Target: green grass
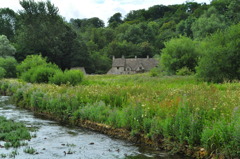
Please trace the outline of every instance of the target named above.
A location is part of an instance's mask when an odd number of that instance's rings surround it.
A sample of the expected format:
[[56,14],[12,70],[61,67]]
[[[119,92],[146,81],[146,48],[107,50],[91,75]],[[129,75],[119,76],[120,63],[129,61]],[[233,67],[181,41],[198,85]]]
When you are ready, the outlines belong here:
[[5,148],[13,147],[16,148],[26,144],[26,143],[20,141],[24,140],[28,140],[31,138],[30,134],[28,130],[25,126],[24,124],[16,122],[10,121],[12,120],[8,120],[5,118],[0,116],[0,139],[1,141],[5,141],[5,145],[4,143]]
[[143,134],[148,138],[156,142],[160,140],[167,142],[174,142],[180,145],[187,145],[191,148],[198,147],[204,147],[210,153],[222,154],[228,157],[240,157],[240,151],[240,82],[231,83],[215,84],[200,82],[196,80],[193,76],[181,77],[183,76],[163,77],[151,77],[147,74],[139,74],[137,75],[124,75],[120,76],[114,75],[105,75],[87,76],[82,85],[74,86],[64,85],[60,86],[48,84],[29,84],[13,80],[4,80],[0,81],[0,92],[7,94],[12,95],[12,99],[17,105],[37,111],[46,113],[50,115],[57,116],[63,120],[89,120],[110,125],[117,128],[124,128],[130,130],[132,135]]

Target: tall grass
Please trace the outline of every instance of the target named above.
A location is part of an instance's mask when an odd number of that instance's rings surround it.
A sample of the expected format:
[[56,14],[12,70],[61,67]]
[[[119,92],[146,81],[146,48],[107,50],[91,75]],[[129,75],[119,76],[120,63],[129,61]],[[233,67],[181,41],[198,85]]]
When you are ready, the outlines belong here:
[[0,87],[1,92],[12,94],[12,98],[18,105],[59,117],[63,120],[89,120],[110,125],[117,128],[124,128],[130,130],[132,135],[143,134],[148,138],[156,142],[164,141],[167,142],[174,142],[180,145],[187,145],[191,148],[198,147],[203,147],[210,153],[220,154],[229,157],[239,157],[240,155],[240,93],[240,82],[233,83],[215,84],[198,82],[192,76],[186,77],[174,76],[176,77],[164,77],[160,78],[154,77],[150,77],[146,74],[140,75],[116,76],[111,75],[97,76],[87,76],[83,85],[72,86],[64,85],[59,86],[47,84],[30,84],[19,82],[15,80],[1,80]]

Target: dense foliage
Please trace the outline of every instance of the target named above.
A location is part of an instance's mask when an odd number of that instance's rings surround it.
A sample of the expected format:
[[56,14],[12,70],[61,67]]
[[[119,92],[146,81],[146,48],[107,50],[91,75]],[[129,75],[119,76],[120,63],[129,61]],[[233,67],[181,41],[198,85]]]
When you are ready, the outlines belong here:
[[16,50],[15,49],[10,43],[6,36],[4,35],[0,35],[0,57],[14,56],[12,55],[14,55]]
[[[16,52],[15,57],[20,63],[27,55],[38,54],[48,58],[50,62],[57,64],[62,69],[69,69],[72,67],[85,67],[87,73],[106,73],[111,66],[111,62],[112,56],[120,57],[123,55],[126,57],[132,57],[136,56],[141,57],[160,55],[165,51],[161,50],[166,47],[165,43],[173,38],[176,39],[181,35],[191,39],[194,41],[198,40],[202,41],[207,37],[217,31],[224,30],[233,25],[239,23],[240,17],[240,2],[237,0],[212,0],[210,4],[191,2],[186,2],[182,4],[174,5],[156,5],[146,9],[142,9],[129,12],[124,18],[121,13],[116,13],[109,18],[107,27],[102,20],[96,17],[85,19],[72,19],[67,23],[59,14],[58,8],[49,1],[45,2],[36,2],[33,0],[21,0],[20,3],[23,9],[16,13],[9,8],[0,8],[0,23],[5,25],[0,25],[0,34],[6,35],[11,42],[15,44]],[[195,71],[193,67],[197,63],[192,60],[193,66],[187,66],[191,71]],[[175,67],[174,69],[182,69]]]
[[139,136],[140,134],[156,143],[163,142],[173,148],[172,142],[175,142],[176,149],[186,148],[196,150],[196,146],[208,151],[199,151],[206,155],[217,154],[219,158],[222,156],[232,158],[240,156],[239,124],[240,120],[240,108],[239,110],[240,98],[239,83],[209,84],[201,82],[197,82],[193,77],[172,77],[154,78],[147,75],[105,76],[87,76],[87,83],[73,87],[66,85],[61,86],[46,84],[34,84],[30,85],[12,80],[2,80],[0,83],[0,91],[10,94],[17,105],[43,113],[64,121],[71,121],[76,123],[80,120],[88,120],[109,125],[116,128],[123,128],[129,130],[133,136]]
[[27,82],[36,83],[51,83],[59,85],[63,84],[67,84],[74,85],[81,83],[83,79],[83,73],[79,70],[65,70],[64,72],[56,65],[46,61],[48,60],[40,55],[28,55],[25,60],[20,63],[17,67],[19,78]]
[[166,48],[162,49],[162,52],[160,62],[161,62],[160,65],[162,68],[164,70],[171,74],[176,74],[177,71],[185,67],[189,69],[190,71],[195,72],[195,67],[197,66],[197,62],[200,54],[199,53],[197,47],[196,42],[195,42],[189,38],[185,37],[181,37],[176,39],[175,38],[170,40],[170,41],[165,43]]
[[1,80],[4,76],[5,77],[6,72],[5,69],[4,70],[1,66],[0,69],[0,78]]
[[54,64],[50,63],[48,63],[46,58],[44,58],[40,55],[30,55],[26,57],[26,59],[19,64],[16,69],[17,69],[19,77],[25,81],[29,82],[46,83],[48,82],[50,77],[52,77],[55,73],[55,72],[59,70],[58,66]]
[[240,24],[236,25],[234,25],[230,27],[226,30],[221,32],[220,31],[207,38],[203,41],[201,50],[203,54],[201,58],[199,63],[199,67],[197,69],[197,73],[198,77],[210,82],[221,82],[226,81],[239,80],[240,78],[240,65],[239,61],[240,57],[240,50],[239,46],[240,42]]
[[7,78],[15,78],[17,74],[16,73],[16,67],[18,64],[15,58],[11,57],[5,57],[7,58],[0,57],[0,68],[3,68],[4,69],[6,73],[4,77]]
[[83,73],[79,70],[65,70],[64,72],[60,71],[56,72],[53,76],[49,78],[50,83],[57,84],[57,85],[66,84],[76,85],[82,82],[83,80]]

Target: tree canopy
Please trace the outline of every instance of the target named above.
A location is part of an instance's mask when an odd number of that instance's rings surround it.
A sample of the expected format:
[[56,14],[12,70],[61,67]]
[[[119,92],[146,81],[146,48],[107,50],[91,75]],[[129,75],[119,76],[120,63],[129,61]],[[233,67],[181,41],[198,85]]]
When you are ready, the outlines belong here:
[[[111,66],[111,62],[112,56],[120,57],[123,55],[126,57],[132,57],[136,56],[141,57],[161,55],[167,56],[165,52],[172,41],[176,40],[177,43],[182,44],[176,39],[183,40],[183,45],[187,41],[192,41],[194,46],[198,41],[202,41],[218,31],[223,31],[232,26],[240,22],[240,0],[212,0],[210,4],[193,2],[186,2],[182,4],[170,5],[156,5],[152,6],[147,9],[131,10],[124,18],[120,12],[109,16],[108,24],[106,27],[103,21],[97,17],[78,19],[70,19],[69,23],[59,13],[59,9],[49,1],[43,2],[37,2],[33,0],[21,0],[20,3],[23,9],[16,13],[12,10],[8,8],[0,8],[0,34],[6,35],[10,42],[16,49],[16,53],[12,54],[20,62],[24,60],[28,55],[41,55],[46,58],[51,62],[55,63],[62,69],[67,69],[73,67],[85,67],[87,73],[106,73]],[[194,72],[195,60],[193,66],[186,66]],[[177,58],[182,56],[175,50]],[[189,50],[193,47],[189,45]]]
[[13,55],[15,54],[16,50],[10,43],[6,36],[4,35],[0,35],[0,57],[14,56]]

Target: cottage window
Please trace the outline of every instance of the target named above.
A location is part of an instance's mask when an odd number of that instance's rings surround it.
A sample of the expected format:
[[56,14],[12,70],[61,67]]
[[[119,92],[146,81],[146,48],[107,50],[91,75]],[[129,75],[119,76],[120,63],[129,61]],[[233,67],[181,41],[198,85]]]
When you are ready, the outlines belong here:
[[119,69],[119,67],[116,68]]

